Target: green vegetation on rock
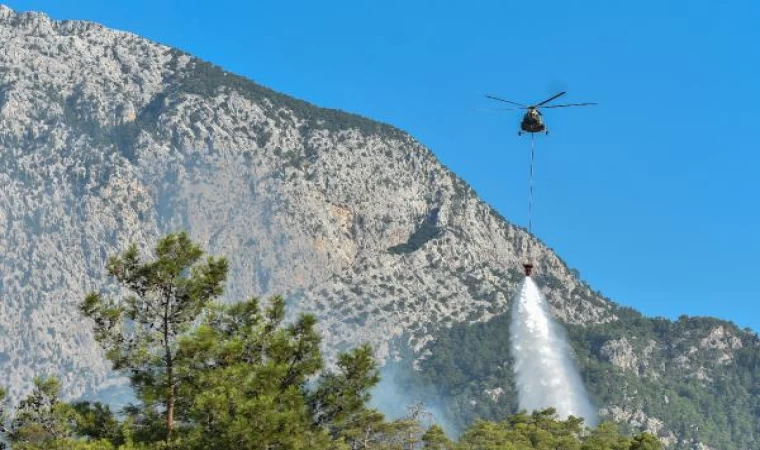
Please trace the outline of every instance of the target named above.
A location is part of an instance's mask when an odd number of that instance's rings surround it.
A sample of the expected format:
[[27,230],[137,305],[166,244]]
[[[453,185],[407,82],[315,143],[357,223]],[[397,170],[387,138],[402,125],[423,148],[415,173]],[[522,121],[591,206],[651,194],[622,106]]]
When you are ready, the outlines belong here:
[[367,405],[371,390],[379,381],[379,370],[370,346],[364,345],[339,355],[335,370],[324,370],[316,319],[308,314],[286,323],[284,299],[275,297],[263,308],[255,298],[230,305],[214,304],[210,301],[220,296],[228,272],[225,259],[209,258],[202,262],[203,251],[182,232],[161,238],[154,251],[154,259],[142,261],[135,246],[109,260],[108,272],[133,294],[121,299],[108,299],[93,292],[82,302],[82,309],[93,321],[95,333],[117,370],[129,375],[139,401],[117,415],[105,404],[82,402],[70,404],[59,399],[61,386],[55,378],[37,378],[33,392],[10,414],[5,413],[5,392],[0,390],[0,449],[9,444],[16,450],[244,449],[267,450],[514,450],[542,449],[589,450],[660,450],[660,442],[646,433],[631,437],[620,434],[612,423],[593,429],[584,428],[582,419],[559,420],[552,409],[527,414],[519,413],[499,422],[476,421],[457,442],[450,440],[438,425],[423,425],[424,409],[419,404],[411,406],[407,417],[391,421]]
[[[601,324],[566,326],[568,337],[576,355],[576,360],[592,400],[605,414],[606,418],[625,423],[633,417],[641,424],[638,428],[626,425],[627,432],[650,428],[662,428],[662,438],[672,442],[675,449],[690,449],[696,441],[721,450],[740,450],[757,447],[760,439],[760,343],[756,334],[740,330],[730,323],[716,319],[680,317],[676,322],[658,318],[651,319],[629,310],[620,308],[619,320]],[[428,356],[419,362],[419,370],[408,369],[397,380],[408,387],[434,389],[432,395],[447,405],[446,412],[458,427],[463,428],[479,418],[495,420],[517,412],[517,396],[514,385],[509,343],[510,314],[503,314],[488,322],[476,324],[459,324],[440,330],[437,339],[427,346]]]

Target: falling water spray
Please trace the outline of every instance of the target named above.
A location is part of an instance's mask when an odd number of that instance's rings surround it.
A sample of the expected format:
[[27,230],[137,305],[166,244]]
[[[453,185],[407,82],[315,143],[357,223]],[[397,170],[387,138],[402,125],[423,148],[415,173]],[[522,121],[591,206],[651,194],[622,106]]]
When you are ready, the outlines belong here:
[[560,417],[565,418],[571,415],[584,418],[586,424],[592,426],[596,424],[596,416],[571,355],[571,350],[559,325],[552,320],[548,306],[537,286],[530,277],[526,277],[519,294],[513,302],[512,311],[511,338],[516,384],[520,409],[531,411],[551,407],[555,408]]

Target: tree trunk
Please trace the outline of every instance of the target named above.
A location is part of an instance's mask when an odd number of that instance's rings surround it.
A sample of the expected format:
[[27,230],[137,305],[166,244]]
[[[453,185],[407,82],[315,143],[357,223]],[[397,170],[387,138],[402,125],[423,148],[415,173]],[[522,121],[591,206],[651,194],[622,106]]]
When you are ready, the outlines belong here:
[[174,427],[174,416],[175,394],[172,365],[171,362],[167,365],[167,380],[168,386],[167,393],[166,428],[167,434],[167,441],[171,440]]
[[167,299],[164,310],[163,323],[163,335],[165,355],[167,392],[166,397],[166,438],[167,442],[171,441],[174,427],[175,388],[173,374],[173,360],[171,350],[169,343],[169,309],[170,301]]

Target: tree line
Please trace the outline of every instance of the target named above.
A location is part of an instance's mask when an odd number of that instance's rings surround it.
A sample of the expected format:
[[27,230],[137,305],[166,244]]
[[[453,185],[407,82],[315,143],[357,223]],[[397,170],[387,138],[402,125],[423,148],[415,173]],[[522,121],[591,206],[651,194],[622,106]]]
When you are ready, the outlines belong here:
[[594,429],[584,428],[582,418],[558,419],[553,409],[514,415],[500,422],[475,421],[455,442],[436,424],[423,424],[424,408],[413,404],[406,418],[390,420],[368,405],[372,390],[381,379],[371,346],[363,345],[339,354],[334,368],[326,371],[315,316],[303,314],[293,321],[285,321],[285,301],[276,296],[264,303],[255,298],[231,304],[218,303],[229,271],[226,259],[209,257],[183,231],[160,238],[150,258],[142,258],[135,244],[107,261],[107,272],[128,294],[114,298],[91,292],[80,305],[81,312],[89,319],[96,337],[116,371],[128,376],[138,401],[116,412],[100,402],[64,402],[60,397],[61,384],[54,378],[36,378],[33,391],[11,410],[0,388],[0,448],[19,450],[156,450],[160,449],[325,450],[493,450],[557,449],[570,450],[658,450],[662,447],[654,436],[644,433],[632,437],[621,435],[613,424],[605,423]]

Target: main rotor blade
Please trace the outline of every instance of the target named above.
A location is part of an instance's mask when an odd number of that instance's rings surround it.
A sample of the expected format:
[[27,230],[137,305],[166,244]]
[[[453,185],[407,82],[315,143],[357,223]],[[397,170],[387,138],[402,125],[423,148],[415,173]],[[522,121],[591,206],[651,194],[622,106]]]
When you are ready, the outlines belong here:
[[538,107],[539,107],[561,96],[565,94],[567,92],[563,91],[542,102],[535,105],[533,106]]
[[475,109],[475,111],[482,112],[497,112],[512,111],[526,109],[528,108],[477,108],[479,109]]
[[527,108],[528,106],[526,105],[496,97],[488,94],[486,94],[485,97],[495,100],[503,102],[522,107],[523,108]]
[[556,105],[544,106],[540,108],[542,109],[555,108],[567,107],[584,106],[596,105],[599,103],[595,103],[591,102],[593,103],[578,103],[564,104]]

